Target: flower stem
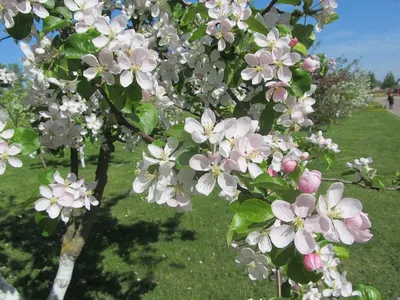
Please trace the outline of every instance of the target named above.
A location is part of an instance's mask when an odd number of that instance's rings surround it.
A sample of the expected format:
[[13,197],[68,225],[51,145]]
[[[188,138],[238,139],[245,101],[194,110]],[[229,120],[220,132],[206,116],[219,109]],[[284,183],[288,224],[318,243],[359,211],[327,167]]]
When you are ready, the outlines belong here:
[[277,294],[278,298],[281,298],[282,297],[281,284],[281,279],[280,268],[278,267],[276,267],[276,271],[277,285]]

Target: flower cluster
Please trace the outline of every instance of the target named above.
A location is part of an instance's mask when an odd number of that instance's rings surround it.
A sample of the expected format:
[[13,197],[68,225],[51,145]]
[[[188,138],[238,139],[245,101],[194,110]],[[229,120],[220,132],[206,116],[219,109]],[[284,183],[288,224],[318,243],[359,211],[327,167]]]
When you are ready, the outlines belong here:
[[17,80],[17,76],[16,75],[13,71],[7,70],[7,68],[0,68],[0,85],[4,85],[6,86],[11,85],[11,87],[16,80]]
[[39,189],[41,196],[42,197],[35,202],[35,211],[45,211],[51,219],[55,219],[61,215],[61,219],[66,223],[70,220],[71,216],[79,216],[83,214],[85,210],[90,210],[92,206],[97,206],[99,203],[93,194],[97,184],[97,182],[89,183],[85,183],[84,179],[78,180],[75,174],[73,173],[68,174],[64,180],[61,176],[57,170],[53,176],[53,182],[47,186],[42,184]]
[[369,158],[365,158],[355,159],[353,163],[351,163],[347,162],[346,164],[350,171],[355,171],[355,181],[359,181],[363,178],[364,178],[368,180],[373,180],[376,175],[377,171],[375,168],[371,168],[370,164],[371,165],[373,161],[371,157],[367,157]]
[[13,167],[18,168],[22,167],[22,162],[18,157],[13,157],[21,153],[22,147],[20,144],[14,143],[10,143],[10,139],[14,136],[14,129],[10,129],[4,130],[6,126],[7,122],[7,116],[4,111],[0,110],[0,175],[3,175],[5,172],[7,163]]
[[316,134],[313,134],[309,137],[307,137],[307,140],[313,144],[317,145],[322,149],[324,149],[332,151],[335,153],[339,153],[340,151],[339,146],[335,143],[333,143],[332,139],[328,138],[324,138],[323,135],[322,131],[320,131]]

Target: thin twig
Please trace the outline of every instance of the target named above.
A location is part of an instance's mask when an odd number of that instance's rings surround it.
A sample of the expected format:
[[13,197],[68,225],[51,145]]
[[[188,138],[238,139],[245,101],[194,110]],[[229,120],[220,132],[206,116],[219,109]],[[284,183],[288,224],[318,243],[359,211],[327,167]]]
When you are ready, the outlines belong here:
[[382,189],[381,187],[375,186],[370,186],[360,183],[361,182],[350,181],[334,178],[322,178],[322,181],[327,182],[340,182],[346,184],[350,184],[358,186],[365,189],[369,189],[379,191],[385,190],[390,191],[396,191],[400,190],[400,186],[396,187],[390,187]]
[[238,105],[240,104],[240,101],[231,89],[227,89],[227,93],[231,96],[232,100]]
[[47,167],[45,162],[42,156],[42,154],[38,154],[39,160],[40,160],[45,171],[47,171]]
[[195,112],[190,111],[190,109],[187,109],[175,104],[174,105],[175,107],[182,110],[190,113],[198,117],[201,117],[201,115]]
[[220,120],[221,118],[221,116],[217,110],[213,105],[209,104],[209,108],[213,111],[217,119]]
[[282,297],[281,284],[280,267],[276,267],[276,271],[277,285],[277,290],[278,298],[281,298]]
[[111,111],[115,114],[118,124],[126,127],[136,133],[144,139],[150,143],[155,141],[156,140],[152,137],[140,131],[140,129],[134,126],[134,125],[127,121],[123,114],[118,110],[110,100],[107,95],[103,88],[99,86],[97,86],[99,91],[107,102],[110,107]]
[[12,38],[11,36],[5,36],[7,37],[0,38],[0,42],[1,42],[7,39]]
[[268,6],[263,10],[262,15],[264,15],[269,12],[272,8],[277,2],[279,0],[272,0]]
[[187,7],[189,6],[188,3],[187,3],[183,0],[178,0],[178,1],[182,6],[186,8]]

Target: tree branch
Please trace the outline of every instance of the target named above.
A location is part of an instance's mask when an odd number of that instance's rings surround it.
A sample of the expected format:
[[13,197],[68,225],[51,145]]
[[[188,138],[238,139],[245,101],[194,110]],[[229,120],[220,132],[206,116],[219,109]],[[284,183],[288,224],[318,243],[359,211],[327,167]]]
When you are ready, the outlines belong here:
[[365,189],[369,189],[379,191],[385,191],[383,190],[392,191],[398,191],[400,190],[400,186],[396,187],[390,187],[383,189],[381,187],[375,186],[368,186],[362,183],[353,181],[349,181],[335,178],[322,178],[322,181],[327,182],[342,182],[340,183],[355,185]]
[[240,101],[231,89],[227,89],[227,93],[231,96],[232,100],[238,105],[240,105]]
[[175,107],[182,110],[190,113],[198,117],[201,117],[201,115],[195,112],[191,112],[190,109],[188,109],[181,107],[178,105],[174,104]]
[[262,11],[262,15],[264,15],[269,12],[272,8],[277,2],[279,0],[272,0],[268,6]]
[[38,156],[39,160],[40,160],[45,171],[47,171],[47,167],[45,162],[41,153],[39,153]]
[[71,148],[70,158],[71,166],[71,173],[74,173],[78,178],[79,166],[79,159],[78,150],[75,148]]
[[12,38],[11,36],[5,36],[7,37],[0,38],[0,42],[1,42],[7,39]]
[[118,124],[126,127],[140,136],[146,141],[151,143],[155,141],[156,140],[152,137],[140,131],[140,129],[134,126],[134,125],[127,121],[123,114],[118,110],[110,100],[107,95],[105,91],[101,87],[97,86],[99,91],[107,102],[111,110],[114,114],[116,117]]

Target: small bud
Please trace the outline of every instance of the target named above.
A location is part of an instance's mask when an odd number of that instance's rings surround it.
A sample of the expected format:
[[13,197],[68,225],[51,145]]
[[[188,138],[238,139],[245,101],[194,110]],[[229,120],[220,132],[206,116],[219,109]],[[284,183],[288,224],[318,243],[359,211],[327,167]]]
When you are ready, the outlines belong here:
[[289,44],[289,45],[291,48],[295,47],[298,42],[298,40],[296,37],[292,39],[291,40]]
[[308,152],[303,152],[301,156],[300,157],[301,160],[304,161],[308,160],[310,155],[309,154]]
[[321,183],[321,179],[322,175],[319,171],[316,170],[312,171],[305,172],[300,176],[298,186],[299,190],[304,193],[313,193],[317,191]]
[[305,267],[308,271],[315,271],[322,268],[323,267],[323,263],[319,255],[315,253],[311,253],[304,256],[303,263]]
[[289,174],[294,172],[297,166],[297,165],[296,161],[293,160],[288,157],[287,157],[282,160],[282,170],[285,174]]
[[319,60],[318,62],[317,60],[310,58],[312,57],[309,57],[305,59],[303,63],[303,69],[304,69],[309,72],[313,72],[317,70],[320,66]]
[[272,177],[276,177],[277,176],[277,172],[272,169],[268,169],[267,171],[270,176]]

